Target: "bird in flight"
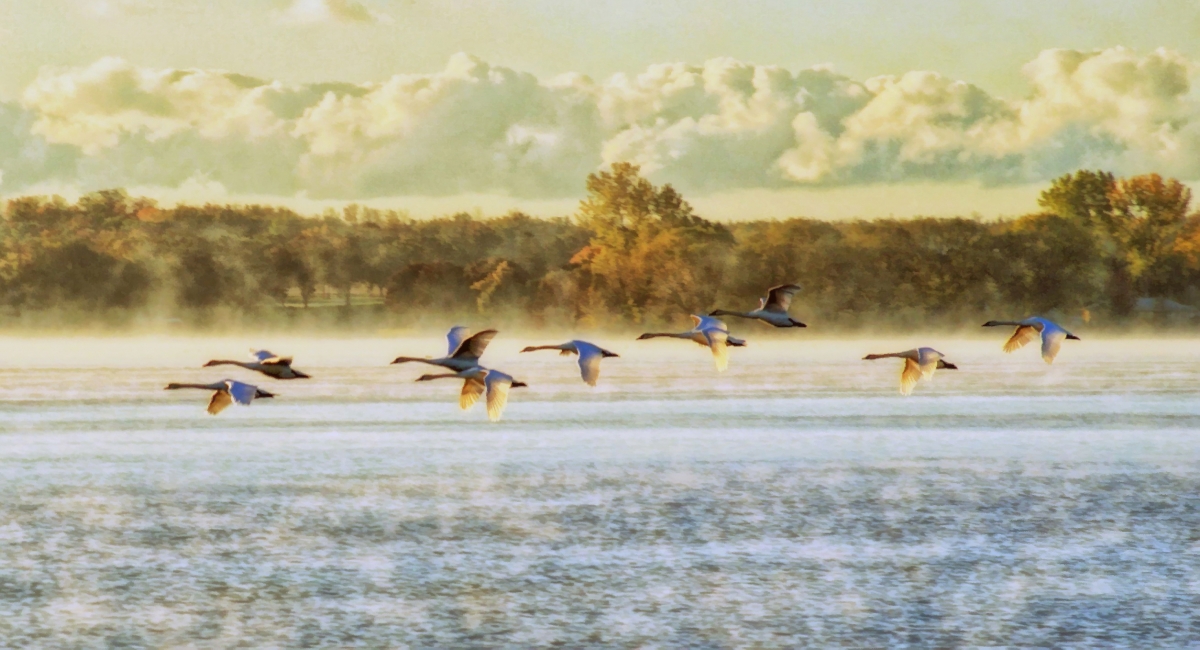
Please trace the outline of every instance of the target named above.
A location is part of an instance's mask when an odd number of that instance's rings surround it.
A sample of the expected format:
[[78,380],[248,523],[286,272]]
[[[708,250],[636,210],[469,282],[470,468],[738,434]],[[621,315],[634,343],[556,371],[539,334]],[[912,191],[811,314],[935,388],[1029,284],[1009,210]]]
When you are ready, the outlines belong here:
[[802,289],[799,285],[792,284],[786,284],[773,287],[768,290],[767,296],[759,299],[759,305],[758,309],[748,312],[731,311],[719,309],[712,311],[708,316],[733,316],[750,319],[756,319],[773,326],[782,328],[793,327],[801,328],[808,327],[803,323],[791,318],[788,313],[794,294]]
[[210,384],[172,383],[168,384],[164,390],[192,389],[209,390],[214,391],[207,408],[208,413],[215,416],[232,404],[247,406],[251,404],[254,399],[275,398],[274,394],[252,385],[228,379]]

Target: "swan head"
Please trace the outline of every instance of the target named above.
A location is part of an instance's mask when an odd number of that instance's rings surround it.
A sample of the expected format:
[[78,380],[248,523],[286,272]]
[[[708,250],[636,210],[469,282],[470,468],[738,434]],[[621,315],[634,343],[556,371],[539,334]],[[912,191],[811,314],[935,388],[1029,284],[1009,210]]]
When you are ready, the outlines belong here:
[[643,340],[653,338],[653,335],[650,333],[644,333],[637,338],[637,340]]
[[203,367],[209,367],[217,365],[220,365],[218,361],[216,360],[211,360],[206,363],[205,363]]
[[529,352],[537,350],[538,349],[534,346],[528,346],[523,349],[519,352],[524,353]]
[[415,381],[419,382],[424,381],[430,381],[438,378],[437,375],[429,374],[424,374],[417,378]]
[[982,325],[984,327],[991,327],[1000,325],[1001,324],[996,321],[992,320],[987,322]]
[[169,383],[168,385],[164,387],[164,390],[171,390],[180,389],[181,385],[177,383]]
[[1081,340],[1078,336],[1071,334],[1067,334],[1066,338],[1072,340]]

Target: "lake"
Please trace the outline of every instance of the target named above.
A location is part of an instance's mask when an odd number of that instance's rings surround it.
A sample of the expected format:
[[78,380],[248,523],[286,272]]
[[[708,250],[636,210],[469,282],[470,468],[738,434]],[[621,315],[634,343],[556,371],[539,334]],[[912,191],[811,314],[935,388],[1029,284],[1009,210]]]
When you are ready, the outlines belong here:
[[[497,336],[483,361],[531,384],[513,391],[502,422],[488,423],[482,405],[460,412],[455,381],[413,383],[429,366],[388,366],[395,355],[441,355],[441,338],[150,337],[0,338],[0,636],[12,647],[646,647],[938,646],[1179,647],[1200,643],[1200,339],[1068,341],[1052,367],[1033,348],[1002,354],[1003,337],[828,340],[803,331],[768,337],[742,325],[749,347],[732,351],[729,372],[717,374],[708,351],[685,341],[584,337],[623,355],[605,360],[598,388],[582,384],[574,360],[549,352],[517,354],[528,343],[562,343],[563,337]],[[900,351],[920,344],[935,346],[961,367],[919,384],[911,398],[898,395],[899,360],[861,361],[864,353]],[[168,381],[210,382],[227,377],[254,382],[280,397],[208,416],[206,392],[161,390]],[[199,368],[208,358],[244,358],[250,345],[292,355],[312,380],[277,381],[237,368]]]

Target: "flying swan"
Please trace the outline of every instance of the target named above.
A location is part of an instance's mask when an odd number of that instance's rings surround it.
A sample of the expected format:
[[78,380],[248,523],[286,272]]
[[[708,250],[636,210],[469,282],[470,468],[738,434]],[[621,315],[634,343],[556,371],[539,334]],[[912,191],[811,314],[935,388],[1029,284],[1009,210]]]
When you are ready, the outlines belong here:
[[931,380],[936,369],[957,370],[957,366],[944,360],[943,354],[929,347],[922,347],[902,352],[881,354],[868,354],[863,360],[872,360],[884,358],[901,358],[905,360],[905,364],[901,374],[900,383],[900,392],[904,395],[910,395],[917,382],[922,378]]
[[228,379],[219,382],[208,384],[170,383],[163,390],[192,389],[210,390],[214,392],[207,408],[208,413],[215,416],[232,404],[247,406],[255,399],[274,398],[274,394],[258,388],[256,386]]

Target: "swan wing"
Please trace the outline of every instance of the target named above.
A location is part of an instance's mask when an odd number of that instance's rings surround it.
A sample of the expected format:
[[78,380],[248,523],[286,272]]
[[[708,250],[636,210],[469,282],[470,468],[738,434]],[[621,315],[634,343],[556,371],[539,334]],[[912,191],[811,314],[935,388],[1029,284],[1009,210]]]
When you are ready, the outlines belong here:
[[938,367],[938,363],[942,356],[942,354],[931,348],[920,348],[917,354],[920,371],[923,378],[928,379],[932,379],[934,372]]
[[228,392],[234,402],[240,405],[249,405],[257,394],[258,390],[256,386],[228,379],[225,383]]
[[462,410],[467,410],[476,403],[485,392],[485,386],[483,382],[474,378],[469,378],[464,381],[462,390],[460,394],[459,405]]
[[483,354],[491,340],[498,334],[498,330],[484,330],[462,340],[461,342],[450,355],[452,358],[461,359],[477,359]]
[[508,393],[512,383],[512,377],[496,371],[490,371],[486,378],[487,397],[486,401],[489,420],[494,422],[500,419],[508,400]]
[[691,315],[696,329],[701,330],[715,329],[728,332],[728,326],[722,321],[713,317],[701,315]]
[[722,330],[709,329],[704,331],[704,335],[712,352],[716,368],[719,372],[723,372],[727,369],[729,356],[727,343],[728,333]]
[[464,326],[453,326],[446,335],[448,343],[448,355],[452,355],[458,349],[462,342],[469,335],[470,329]]
[[603,353],[601,349],[596,346],[582,342],[577,342],[576,345],[579,355],[578,362],[581,372],[581,376],[584,382],[591,386],[595,386],[599,377],[600,371],[600,363],[603,357]]
[[206,411],[213,416],[218,414],[232,404],[232,398],[227,390],[216,390],[213,394]]
[[794,294],[802,289],[798,285],[792,284],[787,284],[769,288],[767,298],[762,308],[766,311],[781,313],[787,313],[790,307]]
[[1031,325],[1022,325],[1017,327],[1013,334],[1004,345],[1003,352],[1010,353],[1019,349],[1037,338],[1039,334],[1036,328]]
[[900,392],[904,395],[909,395],[922,376],[922,368],[914,359],[906,358],[904,368],[902,371],[900,383]]
[[1060,328],[1045,328],[1042,333],[1042,339],[1041,354],[1044,361],[1048,364],[1052,364],[1059,351],[1063,342],[1068,334]]

